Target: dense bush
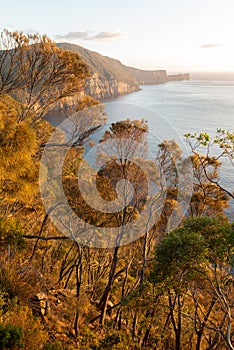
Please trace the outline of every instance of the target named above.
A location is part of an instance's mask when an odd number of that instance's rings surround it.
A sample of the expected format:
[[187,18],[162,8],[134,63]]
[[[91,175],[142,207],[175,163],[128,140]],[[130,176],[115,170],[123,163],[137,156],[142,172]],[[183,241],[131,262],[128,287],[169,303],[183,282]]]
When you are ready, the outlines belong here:
[[6,325],[0,324],[0,350],[11,349],[18,349],[23,347],[21,340],[22,340],[22,328],[20,327],[9,324]]

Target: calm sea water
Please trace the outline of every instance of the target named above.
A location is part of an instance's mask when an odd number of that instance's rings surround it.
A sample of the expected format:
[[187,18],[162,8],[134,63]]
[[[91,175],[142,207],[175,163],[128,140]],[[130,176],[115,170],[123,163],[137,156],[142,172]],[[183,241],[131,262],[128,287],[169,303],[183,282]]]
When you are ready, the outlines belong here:
[[[151,147],[160,140],[174,138],[180,144],[181,148],[185,150],[185,146],[183,142],[183,134],[190,132],[200,132],[205,131],[214,136],[217,128],[220,128],[232,131],[234,130],[234,76],[231,81],[229,76],[225,77],[222,81],[220,75],[217,80],[210,80],[210,76],[203,80],[195,80],[180,82],[172,82],[164,84],[151,86],[143,86],[141,91],[120,97],[111,101],[106,104],[105,108],[109,122],[126,119],[127,118],[136,119],[143,118],[147,120],[149,124],[149,129],[152,134],[151,143]],[[220,177],[221,182],[229,191],[234,192],[234,169],[230,162],[224,159]],[[231,220],[234,221],[234,201],[231,201],[227,213]]]

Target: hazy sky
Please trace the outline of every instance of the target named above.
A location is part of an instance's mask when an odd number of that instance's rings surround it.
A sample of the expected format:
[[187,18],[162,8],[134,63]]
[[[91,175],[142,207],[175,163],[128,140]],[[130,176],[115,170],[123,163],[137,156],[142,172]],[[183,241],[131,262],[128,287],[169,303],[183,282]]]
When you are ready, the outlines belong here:
[[15,29],[45,33],[53,39],[59,41],[68,41],[121,60],[124,64],[147,69],[166,69],[170,71],[234,71],[234,0],[120,0],[116,1],[106,0],[11,0],[0,0],[0,28],[6,27],[11,30]]

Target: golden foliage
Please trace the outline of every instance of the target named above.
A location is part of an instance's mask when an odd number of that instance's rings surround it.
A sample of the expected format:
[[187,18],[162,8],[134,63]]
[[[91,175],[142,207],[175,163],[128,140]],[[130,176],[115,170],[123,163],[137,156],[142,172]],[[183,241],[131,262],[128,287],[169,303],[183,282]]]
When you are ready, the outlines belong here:
[[0,182],[0,197],[9,201],[13,201],[18,200],[22,202],[28,202],[32,200],[35,193],[36,175],[36,160],[35,156],[37,148],[36,132],[25,122],[18,122],[17,118],[20,109],[20,105],[8,96],[3,96],[0,100]]

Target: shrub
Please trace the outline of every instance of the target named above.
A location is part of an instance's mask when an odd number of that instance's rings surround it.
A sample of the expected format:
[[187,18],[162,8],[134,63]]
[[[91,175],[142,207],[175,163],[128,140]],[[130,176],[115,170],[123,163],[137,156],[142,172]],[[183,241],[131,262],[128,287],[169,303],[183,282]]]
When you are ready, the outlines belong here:
[[8,218],[6,219],[0,218],[0,246],[3,248],[9,245],[11,245],[17,248],[23,248],[25,244],[25,242],[23,236],[22,230],[18,222],[13,218]]
[[2,320],[4,324],[12,324],[16,327],[22,329],[22,336],[21,340],[25,350],[37,350],[42,349],[44,344],[48,341],[48,335],[40,321],[40,319],[35,319],[33,315],[31,310],[26,306],[17,306],[2,316]]
[[7,325],[0,324],[0,350],[10,349],[21,348],[23,347],[21,342],[22,338],[22,328],[11,324],[7,324]]

